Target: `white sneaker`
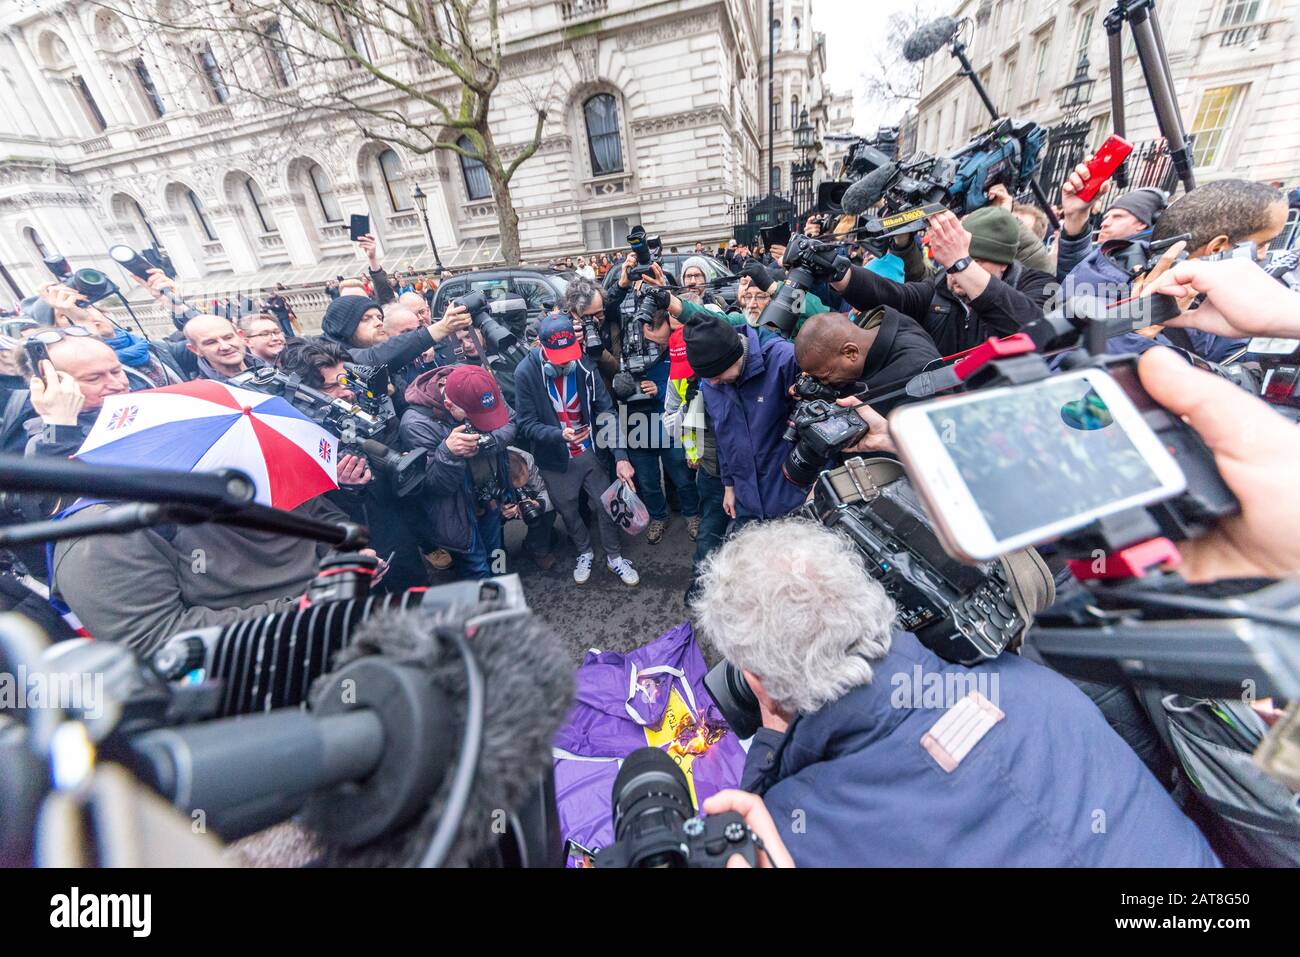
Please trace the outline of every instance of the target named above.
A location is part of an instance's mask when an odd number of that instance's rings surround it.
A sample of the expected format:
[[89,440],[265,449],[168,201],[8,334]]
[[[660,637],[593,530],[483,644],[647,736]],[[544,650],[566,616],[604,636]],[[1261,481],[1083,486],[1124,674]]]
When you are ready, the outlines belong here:
[[578,556],[575,567],[573,576],[576,583],[581,585],[586,583],[589,579],[594,558],[594,553],[589,551]]
[[612,560],[607,558],[607,567],[613,572],[628,586],[636,586],[639,582],[639,575],[628,559],[620,557]]

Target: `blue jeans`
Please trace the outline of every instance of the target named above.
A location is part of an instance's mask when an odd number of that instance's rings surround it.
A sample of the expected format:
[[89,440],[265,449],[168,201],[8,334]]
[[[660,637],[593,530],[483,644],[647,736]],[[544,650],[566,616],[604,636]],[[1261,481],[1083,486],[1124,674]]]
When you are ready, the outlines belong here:
[[454,567],[458,578],[479,580],[493,576],[495,573],[492,568],[494,553],[503,548],[502,521],[499,509],[489,509],[479,516],[476,524],[472,527],[473,533],[471,545],[468,553],[452,552]]
[[721,545],[727,529],[729,518],[723,510],[724,487],[721,479],[708,474],[702,467],[696,470],[696,488],[700,504],[701,521],[696,540],[696,546],[693,558],[692,579],[696,579],[700,567],[709,554]]
[[695,476],[687,464],[684,450],[681,446],[656,449],[628,449],[629,459],[636,472],[635,479],[637,493],[646,506],[652,520],[665,520],[668,516],[668,509],[660,474],[660,463],[677,492],[683,517],[690,518],[700,515],[700,495],[697,490]]

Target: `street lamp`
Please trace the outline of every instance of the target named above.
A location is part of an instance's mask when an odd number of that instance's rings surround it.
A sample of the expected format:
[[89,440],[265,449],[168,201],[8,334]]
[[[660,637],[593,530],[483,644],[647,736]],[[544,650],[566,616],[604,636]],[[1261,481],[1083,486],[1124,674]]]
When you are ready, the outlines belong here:
[[800,158],[795,170],[794,178],[796,185],[795,192],[796,215],[801,214],[803,210],[811,204],[813,165],[808,156],[813,149],[815,128],[809,123],[807,109],[803,108],[800,113],[799,122],[794,131],[795,142]]
[[428,202],[428,197],[417,183],[413,192],[413,198],[422,216],[429,242],[439,274],[444,271],[432,233],[427,212]]
[[1064,87],[1060,104],[1066,123],[1075,123],[1079,116],[1091,101],[1096,81],[1089,76],[1090,62],[1085,52],[1079,60],[1074,78]]

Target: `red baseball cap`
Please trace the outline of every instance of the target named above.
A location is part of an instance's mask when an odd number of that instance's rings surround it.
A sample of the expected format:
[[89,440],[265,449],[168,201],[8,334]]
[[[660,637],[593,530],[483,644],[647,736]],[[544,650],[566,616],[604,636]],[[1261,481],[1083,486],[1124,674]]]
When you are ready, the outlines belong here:
[[572,320],[566,315],[550,315],[543,319],[539,325],[538,333],[540,346],[544,356],[549,362],[559,365],[582,358],[583,352],[582,345],[573,329]]
[[445,397],[464,411],[471,425],[480,432],[492,432],[502,427],[509,421],[509,410],[491,373],[479,366],[464,364],[455,367],[445,380],[444,391]]

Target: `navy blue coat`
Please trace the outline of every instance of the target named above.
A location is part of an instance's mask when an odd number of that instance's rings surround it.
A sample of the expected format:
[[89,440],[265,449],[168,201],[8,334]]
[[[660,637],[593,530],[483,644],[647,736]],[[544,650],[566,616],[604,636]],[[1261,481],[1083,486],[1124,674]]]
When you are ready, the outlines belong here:
[[700,389],[717,445],[720,476],[724,485],[734,487],[737,517],[769,519],[785,515],[802,505],[808,493],[785,478],[781,467],[793,445],[782,438],[793,407],[788,391],[799,373],[792,342],[776,336],[761,341],[756,329],[747,326],[737,330],[748,338],[744,369],[736,383],[715,386],[703,380]]
[[[873,664],[874,680],[810,715],[797,717],[784,734],[763,728],[753,737],[740,787],[762,795],[793,858],[799,866],[1142,867],[1217,866],[1218,860],[1199,831],[1174,803],[1129,746],[1112,730],[1091,700],[1065,678],[1042,666],[1010,653],[971,669],[939,659],[908,632],[895,633],[889,655]],[[921,740],[967,690],[979,690],[1005,713],[950,772],[946,773]],[[962,679],[945,697],[925,698],[925,688],[943,687]]]
[[[568,447],[562,436],[562,430],[547,388],[540,347],[534,347],[517,366],[515,372],[515,387],[517,406],[518,434],[524,440],[531,443],[536,464],[542,470],[566,473],[569,462]],[[582,421],[592,426],[593,447],[598,451],[609,451],[617,461],[627,461],[627,454],[622,446],[614,403],[601,377],[585,358],[578,362],[577,371],[579,383],[586,386],[580,390]]]

